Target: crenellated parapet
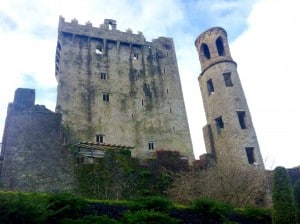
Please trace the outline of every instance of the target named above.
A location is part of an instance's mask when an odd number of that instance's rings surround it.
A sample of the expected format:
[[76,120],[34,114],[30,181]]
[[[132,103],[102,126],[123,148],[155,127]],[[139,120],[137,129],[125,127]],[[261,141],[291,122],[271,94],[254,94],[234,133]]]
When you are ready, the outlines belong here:
[[92,23],[88,21],[85,25],[80,25],[76,19],[74,19],[70,22],[66,22],[64,17],[60,16],[59,21],[59,25],[58,29],[59,33],[65,33],[69,34],[89,37],[93,38],[108,39],[106,40],[118,41],[126,43],[133,43],[143,45],[145,44],[146,40],[142,32],[138,32],[138,34],[134,34],[130,28],[125,32],[117,30],[117,21],[110,19],[105,19],[103,24],[98,27],[93,27]]

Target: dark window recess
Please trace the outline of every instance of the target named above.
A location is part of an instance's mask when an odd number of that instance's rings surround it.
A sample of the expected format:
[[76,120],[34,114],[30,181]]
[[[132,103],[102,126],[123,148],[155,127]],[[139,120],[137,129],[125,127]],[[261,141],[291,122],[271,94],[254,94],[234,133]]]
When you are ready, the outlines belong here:
[[221,37],[219,37],[216,41],[217,50],[219,55],[220,56],[224,56],[224,48],[223,41]]
[[97,47],[95,53],[99,55],[103,54],[103,51],[102,47]]
[[106,80],[107,78],[107,74],[106,73],[102,73],[101,72],[100,77],[102,80]]
[[142,98],[142,106],[144,106],[144,100]]
[[223,75],[226,87],[232,87],[233,85],[231,78],[231,73],[229,72],[225,73],[223,73]]
[[203,55],[204,55],[207,60],[209,60],[211,56],[210,57],[210,52],[208,47],[207,44],[203,43],[201,46],[201,51]]
[[96,136],[96,142],[99,143],[104,143],[104,135],[99,134],[97,135]]
[[148,142],[148,149],[150,150],[154,150],[154,142]]
[[218,135],[219,134],[221,133],[221,128],[222,130],[224,128],[224,124],[221,116],[215,119],[215,123]]
[[246,129],[246,124],[245,120],[246,112],[244,111],[237,111],[237,114],[239,122],[241,129]]
[[210,78],[207,82],[208,95],[212,95],[214,92],[214,88],[213,83],[211,79]]
[[248,161],[249,164],[253,164],[255,163],[254,148],[255,147],[247,147],[245,148],[246,152]]
[[133,59],[137,60],[139,55],[137,54],[139,53],[134,53],[133,55]]
[[109,102],[109,94],[103,94],[103,101]]

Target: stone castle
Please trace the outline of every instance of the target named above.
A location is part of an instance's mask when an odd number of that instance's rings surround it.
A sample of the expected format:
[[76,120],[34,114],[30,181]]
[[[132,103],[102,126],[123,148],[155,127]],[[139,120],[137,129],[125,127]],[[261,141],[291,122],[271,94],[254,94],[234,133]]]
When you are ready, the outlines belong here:
[[[35,91],[31,89],[16,89],[14,102],[9,104],[2,143],[1,158],[1,183],[4,189],[32,191],[55,191],[72,189],[74,178],[72,171],[72,161],[73,155],[67,147],[74,145],[87,162],[93,162],[93,158],[102,156],[106,147],[131,149],[132,155],[142,160],[153,157],[156,150],[162,149],[180,152],[182,160],[194,160],[194,156],[179,75],[173,40],[163,36],[148,42],[142,33],[135,34],[129,29],[125,32],[119,31],[115,20],[107,19],[98,29],[89,22],[81,26],[75,19],[68,23],[60,16],[55,63],[55,76],[58,82],[56,112],[51,111],[40,105],[35,105]],[[226,32],[221,28],[212,28],[200,35],[195,42],[202,70],[199,80],[208,124],[203,129],[207,153],[212,154],[216,160],[226,160],[230,162],[237,162],[244,166],[254,165],[264,169],[264,167],[251,117],[237,72],[235,62],[231,59]]]

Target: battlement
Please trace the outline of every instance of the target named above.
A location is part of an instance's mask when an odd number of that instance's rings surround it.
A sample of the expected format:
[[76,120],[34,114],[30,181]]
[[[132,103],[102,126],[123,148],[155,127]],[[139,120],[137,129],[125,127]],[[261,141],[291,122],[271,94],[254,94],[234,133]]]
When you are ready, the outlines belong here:
[[128,43],[133,43],[143,45],[145,44],[146,40],[142,32],[138,32],[137,34],[134,34],[131,29],[128,29],[124,32],[117,30],[117,21],[110,19],[105,19],[103,24],[98,27],[94,27],[90,21],[86,22],[85,25],[80,25],[76,19],[74,19],[70,22],[66,22],[64,17],[60,16],[59,21],[59,25],[58,29],[59,33],[75,35],[91,37],[92,38],[97,38],[123,42]]

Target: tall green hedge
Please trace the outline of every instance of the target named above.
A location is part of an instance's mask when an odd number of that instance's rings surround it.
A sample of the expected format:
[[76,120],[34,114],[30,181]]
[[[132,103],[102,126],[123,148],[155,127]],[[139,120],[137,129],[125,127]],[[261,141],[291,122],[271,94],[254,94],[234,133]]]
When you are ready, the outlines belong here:
[[296,223],[299,224],[300,224],[300,180],[299,180],[295,183],[294,188],[294,195],[295,199],[296,211]]
[[287,170],[283,167],[276,167],[273,174],[272,193],[273,207],[273,211],[272,216],[273,224],[284,224],[282,223],[294,224],[295,222],[295,207],[293,191],[289,176],[288,175]]

